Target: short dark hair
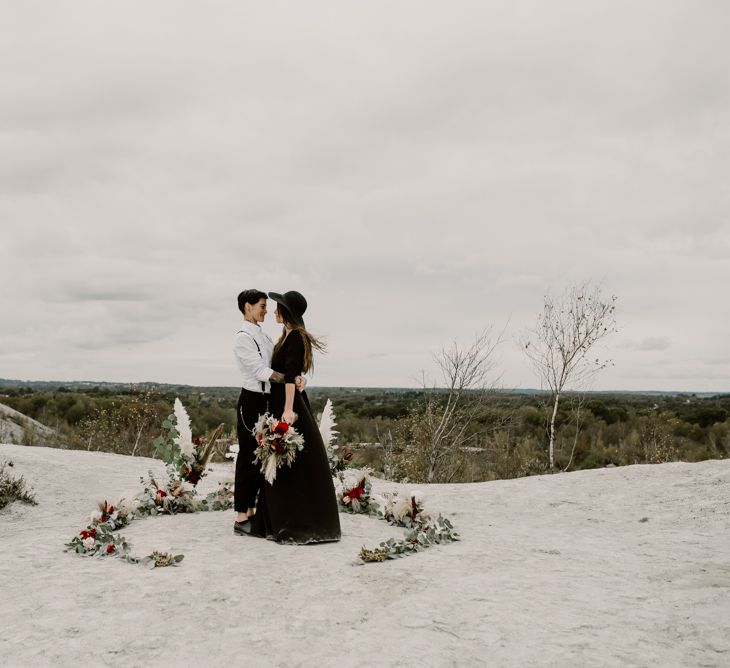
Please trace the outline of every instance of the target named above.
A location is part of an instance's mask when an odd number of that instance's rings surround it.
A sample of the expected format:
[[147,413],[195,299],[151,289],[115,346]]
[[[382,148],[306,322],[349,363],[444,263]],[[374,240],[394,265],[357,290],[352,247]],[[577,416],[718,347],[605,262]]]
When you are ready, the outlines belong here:
[[243,313],[245,313],[245,304],[256,305],[262,298],[267,300],[267,294],[257,289],[249,289],[241,292],[237,298],[238,309]]

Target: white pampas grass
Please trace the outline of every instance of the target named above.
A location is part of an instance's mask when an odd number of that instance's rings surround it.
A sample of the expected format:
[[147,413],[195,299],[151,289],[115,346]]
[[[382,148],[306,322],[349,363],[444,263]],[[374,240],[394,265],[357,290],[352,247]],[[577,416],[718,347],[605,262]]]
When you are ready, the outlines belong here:
[[328,399],[325,406],[320,420],[319,429],[325,446],[329,448],[338,433],[338,431],[334,429],[336,425],[334,413],[331,400]]
[[194,448],[192,440],[192,431],[188,414],[179,398],[176,398],[174,405],[174,414],[176,418],[176,429],[179,435],[176,442],[179,447],[182,455],[189,457],[192,456]]
[[140,505],[139,500],[135,498],[128,500],[124,499],[119,502],[119,512],[123,514],[132,514],[137,511]]
[[276,459],[273,455],[267,460],[263,474],[266,480],[269,484],[273,484],[275,480],[277,471],[277,466]]
[[400,521],[410,513],[412,509],[412,505],[411,498],[404,497],[400,498],[396,498],[393,503],[392,512],[395,518]]

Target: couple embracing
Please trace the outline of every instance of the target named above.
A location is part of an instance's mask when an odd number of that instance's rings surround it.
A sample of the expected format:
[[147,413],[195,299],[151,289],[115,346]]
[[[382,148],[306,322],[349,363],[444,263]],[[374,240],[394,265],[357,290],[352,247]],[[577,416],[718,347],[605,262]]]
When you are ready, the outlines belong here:
[[[267,294],[258,290],[245,290],[238,295],[238,307],[243,316],[243,323],[234,340],[234,352],[240,373],[242,388],[237,407],[237,429],[239,445],[235,476],[234,506],[236,513],[233,533],[271,539],[283,543],[304,544],[339,540],[341,534],[335,493],[326,452],[318,427],[312,415],[302,376],[312,368],[313,350],[323,350],[323,344],[306,330],[303,317],[307,307],[306,299],[299,292],[291,291],[282,294],[270,292],[268,296],[276,302],[276,322],[283,325],[282,334],[276,345],[260,327],[267,314]],[[268,412],[278,420],[294,426],[304,439],[304,446],[290,467],[281,466],[272,484],[266,481],[254,460],[257,445],[253,430],[259,416]]]

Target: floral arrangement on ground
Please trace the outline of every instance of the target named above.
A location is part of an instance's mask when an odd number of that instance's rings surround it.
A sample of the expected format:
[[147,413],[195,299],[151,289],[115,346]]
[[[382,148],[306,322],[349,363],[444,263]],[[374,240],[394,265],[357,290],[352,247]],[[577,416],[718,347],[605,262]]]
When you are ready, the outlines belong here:
[[372,486],[369,475],[371,469],[364,469],[357,477],[354,481],[347,481],[343,472],[338,475],[342,488],[337,496],[338,504],[340,511],[350,513],[362,513],[370,515],[378,516],[379,512],[379,507],[376,501],[372,497]]
[[356,478],[350,478],[344,473],[338,474],[339,488],[337,494],[338,505],[341,512],[366,514],[383,520],[392,525],[406,528],[404,537],[400,540],[392,538],[382,542],[375,548],[361,548],[358,564],[380,562],[414,554],[434,545],[454,542],[460,538],[451,521],[439,514],[435,516],[424,508],[422,498],[419,492],[413,491],[406,496],[393,492],[383,494],[383,511],[373,498],[369,468],[357,473]]
[[141,559],[131,554],[131,546],[118,530],[128,525],[131,521],[155,515],[227,510],[231,508],[233,495],[230,483],[219,483],[218,489],[201,499],[195,487],[206,473],[206,468],[216,441],[224,428],[221,424],[206,441],[192,436],[189,417],[180,400],[176,399],[173,413],[162,424],[162,434],[154,440],[156,452],[166,463],[167,481],[158,482],[150,470],[147,477],[140,478],[143,490],[130,500],[121,499],[115,506],[104,500],[91,515],[87,527],[66,544],[66,550],[84,556],[120,558],[128,563],[140,563],[150,568],[178,565],[182,560],[183,554],[174,555],[156,550]]
[[373,496],[370,476],[372,472],[369,468],[358,471],[345,468],[351,458],[337,453],[338,447],[334,442],[338,433],[332,404],[328,398],[320,422],[320,432],[327,451],[332,474],[336,479],[336,492],[339,511],[346,513],[365,514],[406,529],[404,537],[398,540],[392,538],[382,542],[375,548],[367,548],[363,546],[359,554],[358,564],[384,561],[414,554],[434,545],[454,542],[460,538],[451,522],[440,514],[436,516],[424,509],[422,496],[414,490],[407,497],[392,493],[383,494],[383,511]]

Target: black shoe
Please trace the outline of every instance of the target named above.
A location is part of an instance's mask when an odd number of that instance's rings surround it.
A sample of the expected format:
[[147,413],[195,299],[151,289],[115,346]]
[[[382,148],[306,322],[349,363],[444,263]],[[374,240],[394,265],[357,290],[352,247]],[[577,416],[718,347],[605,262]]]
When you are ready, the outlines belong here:
[[251,535],[251,521],[247,520],[243,522],[234,522],[234,534],[239,535]]

